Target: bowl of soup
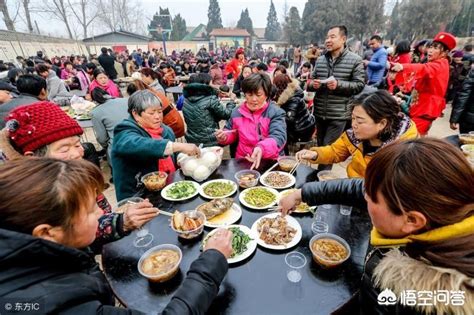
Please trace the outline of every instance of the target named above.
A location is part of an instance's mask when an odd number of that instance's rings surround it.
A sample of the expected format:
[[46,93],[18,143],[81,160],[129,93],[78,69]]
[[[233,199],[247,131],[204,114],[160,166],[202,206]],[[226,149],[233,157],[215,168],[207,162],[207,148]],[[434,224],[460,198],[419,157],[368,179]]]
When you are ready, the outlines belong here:
[[168,175],[167,173],[159,171],[155,172],[152,172],[145,175],[141,178],[142,182],[149,191],[158,191],[165,187]]
[[152,282],[158,282],[158,283],[167,281],[174,277],[178,272],[182,257],[182,253],[179,247],[171,244],[163,244],[151,248],[142,255],[138,263],[138,270],[141,275]]
[[323,233],[321,234],[317,234],[312,237],[309,243],[310,250],[311,250],[314,261],[321,266],[325,268],[333,268],[338,266],[345,262],[349,258],[351,254],[351,250],[349,244],[342,238],[334,234],[330,233]]
[[290,172],[297,163],[298,162],[295,157],[291,156],[282,156],[277,159],[277,160],[280,170],[284,171],[285,172]]
[[248,188],[253,187],[257,185],[260,177],[260,173],[258,171],[252,170],[241,170],[235,174],[235,178],[237,181],[240,187],[244,188]]

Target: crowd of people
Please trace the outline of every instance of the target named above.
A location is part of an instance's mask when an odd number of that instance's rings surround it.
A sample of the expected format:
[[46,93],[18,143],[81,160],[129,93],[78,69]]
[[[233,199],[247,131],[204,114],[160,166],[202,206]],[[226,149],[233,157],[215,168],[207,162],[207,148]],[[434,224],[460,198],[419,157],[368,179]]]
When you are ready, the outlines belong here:
[[[318,165],[319,170],[330,170],[333,164],[350,159],[347,168],[348,179],[308,183],[280,201],[280,211],[286,216],[301,201],[314,205],[335,203],[349,204],[367,210],[372,221],[371,246],[359,295],[361,312],[369,315],[375,308],[381,313],[387,312],[375,299],[380,288],[421,287],[415,280],[425,276],[426,290],[465,290],[466,303],[461,311],[451,308],[414,309],[421,314],[474,312],[474,238],[474,168],[457,147],[443,140],[426,137],[433,122],[442,115],[448,101],[452,103],[450,127],[464,133],[474,131],[473,60],[472,45],[456,50],[456,37],[443,31],[432,39],[411,43],[404,39],[386,48],[380,35],[371,36],[361,57],[347,46],[348,30],[344,25],[330,27],[323,47],[313,43],[304,51],[300,45],[287,47],[284,51],[222,47],[209,52],[203,47],[196,53],[186,50],[165,55],[162,49],[115,52],[103,47],[100,55],[46,58],[41,51],[31,58],[17,58],[16,63],[0,63],[0,238],[0,297],[46,298],[45,313],[129,313],[126,309],[114,307],[112,291],[91,255],[99,252],[103,244],[121,239],[159,215],[159,210],[147,200],[131,206],[123,214],[115,213],[103,193],[105,181],[98,162],[89,155],[96,150],[93,145],[82,141],[83,129],[62,109],[78,97],[96,104],[91,114],[93,128],[104,157],[110,165],[118,201],[138,194],[137,177],[153,171],[176,172],[176,153],[200,156],[200,147],[229,146],[230,157],[249,160],[252,169],[259,169],[262,160],[275,160],[281,155],[295,154],[296,159]],[[216,295],[228,268],[226,260],[231,254],[231,232],[223,229],[208,241],[203,253],[191,266],[180,288],[164,310],[164,314],[204,313]],[[166,90],[176,86],[182,87],[182,95],[175,100]],[[120,79],[130,76],[126,88],[119,85]],[[429,277],[444,280],[434,285]],[[415,272],[424,274],[410,277]]]

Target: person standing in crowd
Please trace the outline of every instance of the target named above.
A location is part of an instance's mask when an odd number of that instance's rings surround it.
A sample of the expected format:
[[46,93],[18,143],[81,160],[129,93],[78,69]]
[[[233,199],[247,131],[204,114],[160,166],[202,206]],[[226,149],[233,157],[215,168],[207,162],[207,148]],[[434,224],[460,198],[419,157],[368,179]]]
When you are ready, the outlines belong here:
[[448,54],[456,45],[456,39],[452,34],[444,32],[440,32],[434,38],[428,49],[428,62],[423,64],[401,64],[399,63],[391,64],[390,70],[396,73],[396,79],[402,81],[415,80],[414,90],[412,93],[412,99],[409,111],[411,118],[415,123],[421,136],[426,136],[434,120],[440,117],[446,105],[445,98],[449,80],[449,67]]
[[111,80],[109,78],[106,73],[104,69],[100,68],[96,68],[94,71],[93,75],[94,79],[91,83],[89,88],[91,94],[94,89],[98,87],[106,91],[110,95],[115,98],[121,96],[120,90],[118,88],[115,83]]
[[289,66],[292,67],[294,60],[293,62],[294,52],[295,49],[293,45],[289,45],[291,46],[289,47],[285,56],[285,57],[289,62]]
[[468,66],[471,66],[474,62],[474,54],[472,53],[473,47],[473,45],[472,44],[468,44],[464,46],[464,48],[463,61],[467,63]]
[[305,57],[308,62],[314,67],[317,59],[320,55],[317,42],[313,44],[310,44],[310,46],[307,51]]
[[221,64],[220,61],[216,60],[212,60],[211,63],[210,73],[209,73],[211,77],[211,85],[216,88],[224,84],[223,76],[223,72],[221,68]]
[[[344,131],[348,125],[351,116],[349,102],[350,98],[363,90],[365,83],[365,73],[361,57],[354,53],[350,52],[346,46],[347,34],[347,27],[340,25],[329,28],[325,43],[327,49],[326,53],[317,59],[314,71],[312,75],[312,80],[308,85],[308,91],[315,91],[314,104],[314,111],[316,118],[317,138],[318,146],[325,146],[334,142]],[[321,166],[318,169],[332,169],[331,165]]]
[[462,85],[471,67],[466,67],[465,63],[462,61],[463,57],[463,50],[457,50],[452,53],[451,57],[449,81],[448,85],[448,89],[446,97],[446,101],[449,102],[453,101],[455,97],[460,91],[462,89]]
[[412,63],[424,63],[426,60],[426,44],[430,43],[429,42],[429,40],[425,39],[418,41],[414,47],[414,50],[412,56]]
[[233,79],[234,79],[234,82],[237,81],[239,75],[241,74],[243,66],[247,64],[247,60],[246,62],[245,57],[244,49],[240,48],[236,50],[234,58],[228,63],[225,69],[225,71],[226,75],[227,75],[231,74]]
[[48,67],[45,63],[36,65],[36,71],[40,76],[46,80],[47,85],[47,89],[48,99],[57,104],[62,106],[69,105],[71,99],[73,94],[69,92],[64,82],[55,75],[57,74]]
[[115,58],[108,54],[108,52],[107,48],[103,47],[101,49],[101,54],[98,58],[98,60],[100,64],[105,71],[105,72],[110,79],[113,80],[117,78],[117,73],[115,69]]
[[[393,58],[390,60],[389,58],[389,62],[396,63],[400,63],[404,64],[406,63],[410,63],[412,59],[411,56],[411,49],[410,42],[407,40],[402,40],[396,44]],[[387,79],[388,89],[391,93],[400,91],[405,92],[411,92],[411,87],[406,90],[402,90],[402,88],[403,87],[398,86],[391,81],[393,80]]]
[[370,61],[366,60],[362,61],[367,68],[368,75],[367,82],[368,85],[376,87],[382,82],[387,64],[387,52],[382,44],[382,39],[379,35],[375,35],[370,38],[369,45],[374,53],[371,57]]
[[47,90],[47,85],[46,80],[41,77],[37,75],[25,74],[27,75],[20,76],[17,82],[17,88],[20,94],[17,98],[13,99],[0,107],[0,129],[3,129],[5,126],[5,122],[4,120],[12,110],[23,105],[29,105],[36,102],[46,100],[48,95]]
[[451,129],[455,130],[459,128],[460,133],[467,133],[474,130],[474,69],[471,69],[467,77],[463,83],[462,89],[454,100],[452,106],[452,110],[450,120],[450,125]]
[[251,66],[247,65],[245,65],[244,67],[243,65],[242,71],[238,78],[234,83],[233,89],[232,93],[234,93],[239,99],[241,96],[241,89],[242,81],[251,74],[252,74],[252,70]]
[[142,81],[153,89],[158,92],[165,93],[164,89],[160,82],[161,76],[160,74],[153,70],[149,68],[144,68],[139,71],[140,72]]

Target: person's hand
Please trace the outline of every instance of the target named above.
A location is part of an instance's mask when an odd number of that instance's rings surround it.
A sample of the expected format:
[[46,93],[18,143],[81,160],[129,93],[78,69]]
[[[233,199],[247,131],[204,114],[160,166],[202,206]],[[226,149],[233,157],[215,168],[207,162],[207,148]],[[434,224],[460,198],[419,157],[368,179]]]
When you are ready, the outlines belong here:
[[226,258],[230,257],[233,251],[232,246],[232,237],[233,233],[227,229],[220,228],[209,238],[205,245],[204,250],[205,251],[210,249],[214,249],[218,251],[223,254]]
[[450,128],[453,130],[457,130],[459,128],[459,124],[457,123],[450,123]]
[[363,63],[365,67],[367,67],[369,63],[369,61],[367,60],[363,60]]
[[251,167],[250,166],[250,170],[257,169],[259,168],[263,153],[261,148],[258,146],[256,146],[253,151],[251,156],[247,154],[245,157],[247,160],[248,161],[253,163]]
[[335,90],[337,88],[338,82],[337,80],[332,80],[328,82],[327,81],[327,86],[329,90]]
[[136,204],[131,204],[124,213],[123,218],[123,231],[131,231],[139,228],[159,214],[159,209],[154,207],[146,198],[145,200]]
[[395,72],[399,72],[403,70],[403,68],[402,64],[398,63],[394,63],[394,65],[393,63],[390,69],[390,71]]
[[219,129],[215,131],[214,135],[215,135],[218,142],[225,142],[227,139],[227,133],[223,130]]
[[315,79],[314,81],[313,79],[312,85],[313,83],[313,88],[315,89],[319,89],[321,86],[321,80],[319,80]]
[[314,151],[313,151],[305,149],[298,151],[295,155],[295,156],[298,161],[305,160],[315,160],[317,157],[317,153]]
[[173,151],[178,151],[184,153],[190,156],[193,156],[200,157],[201,151],[199,147],[194,144],[190,143],[179,143],[179,147],[175,150]]
[[286,196],[280,199],[279,204],[279,210],[282,214],[284,216],[292,212],[298,204],[300,204],[302,199],[301,194],[301,189],[297,189],[297,190]]

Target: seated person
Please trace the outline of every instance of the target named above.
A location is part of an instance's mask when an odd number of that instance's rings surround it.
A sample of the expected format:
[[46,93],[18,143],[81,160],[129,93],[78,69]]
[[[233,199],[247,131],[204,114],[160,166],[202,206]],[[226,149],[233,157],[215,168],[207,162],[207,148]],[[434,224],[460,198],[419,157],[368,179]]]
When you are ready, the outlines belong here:
[[114,133],[114,138],[111,156],[112,156],[113,178],[116,190],[117,201],[137,194],[136,179],[150,172],[161,171],[170,173],[176,171],[173,158],[174,153],[182,152],[191,155],[200,155],[200,149],[194,144],[175,142],[175,137],[171,128],[163,124],[163,109],[159,98],[152,92],[148,90],[139,90],[129,97],[128,108],[129,117],[116,126]]
[[232,93],[233,92],[239,99],[241,96],[241,85],[243,80],[251,74],[252,74],[252,67],[248,65],[244,65],[242,68],[241,74],[238,77],[234,84]]
[[69,92],[69,91],[64,82],[56,76],[56,73],[52,70],[50,68],[47,64],[43,63],[44,64],[39,64],[35,67],[38,74],[46,80],[47,84],[48,99],[55,103],[59,105],[69,105],[73,94]]
[[[102,193],[104,181],[100,170],[90,163],[82,160],[67,161],[45,158],[32,158],[27,162],[20,160],[6,163],[0,166],[0,186],[2,190],[0,197],[0,258],[2,286],[0,298],[21,298],[26,301],[41,301],[40,314],[143,314],[137,311],[116,307],[113,292],[88,247],[94,240],[98,226],[98,219],[101,214],[95,203],[97,196]],[[210,238],[200,256],[192,263],[182,284],[167,306],[160,310],[163,314],[204,314],[217,294],[220,284],[228,270],[227,258],[232,254],[231,240],[232,234],[229,230],[223,229]]]
[[[68,116],[58,105],[48,102],[38,102],[30,105],[19,107],[10,113],[7,122],[7,127],[0,132],[0,148],[8,160],[25,159],[25,156],[32,156],[54,158],[62,160],[75,160],[82,159],[84,155],[84,149],[79,137],[84,132],[76,121]],[[120,239],[156,216],[156,211],[148,201],[138,204],[134,207],[129,207],[125,214],[113,213],[112,208],[103,194],[99,194],[96,201],[102,212],[102,216],[99,219],[99,227],[94,245],[98,247],[104,243]],[[92,147],[92,143],[85,143]],[[36,132],[29,133],[32,129]]]
[[395,99],[385,90],[378,90],[375,92],[361,95],[355,98],[352,103],[352,128],[344,132],[335,142],[330,145],[321,147],[314,147],[309,150],[302,150],[296,153],[296,158],[300,160],[305,160],[314,164],[332,164],[344,161],[351,157],[353,158],[347,167],[347,173],[348,177],[363,177],[368,164],[373,157],[375,153],[388,144],[397,140],[404,140],[418,137],[418,133],[415,125],[408,116],[402,113],[399,105]]
[[101,68],[96,68],[93,73],[93,77],[94,79],[91,83],[89,87],[90,94],[97,87],[98,87],[104,90],[110,95],[115,98],[120,97],[121,97],[121,94],[116,84],[111,80],[110,80],[105,71]]
[[183,88],[184,102],[182,110],[185,121],[187,127],[185,136],[187,143],[193,143],[198,145],[202,143],[204,147],[215,146],[218,144],[215,136],[214,131],[219,128],[219,122],[230,118],[232,111],[236,106],[233,101],[227,103],[225,107],[219,101],[216,90],[210,85],[211,81],[211,77],[207,72],[191,75],[189,83]]
[[[393,143],[380,150],[369,163],[365,177],[365,182],[361,179],[347,179],[308,183],[280,201],[280,206],[284,214],[288,213],[301,201],[310,205],[331,204],[343,204],[367,210],[373,225],[370,237],[372,249],[366,258],[363,276],[359,293],[360,314],[471,314],[474,309],[474,246],[474,171],[460,150],[443,140],[431,138],[421,138]],[[378,294],[385,289],[391,290],[398,297],[407,289],[432,292],[437,291],[464,292],[464,305],[441,303],[409,306],[398,304],[389,306],[378,304],[377,299]]]
[[239,107],[234,109],[231,116],[223,130],[218,130],[214,133],[220,145],[229,145],[237,141],[236,158],[245,158],[252,163],[251,169],[259,167],[262,158],[276,160],[283,152],[287,138],[285,116],[285,112],[270,100],[271,95],[272,85],[270,78],[267,74],[257,73],[249,76],[242,81],[242,91],[245,96],[245,102]]
[[149,68],[143,68],[139,71],[141,76],[141,80],[151,88],[158,92],[165,93],[164,89],[161,83],[161,75],[157,72]]

